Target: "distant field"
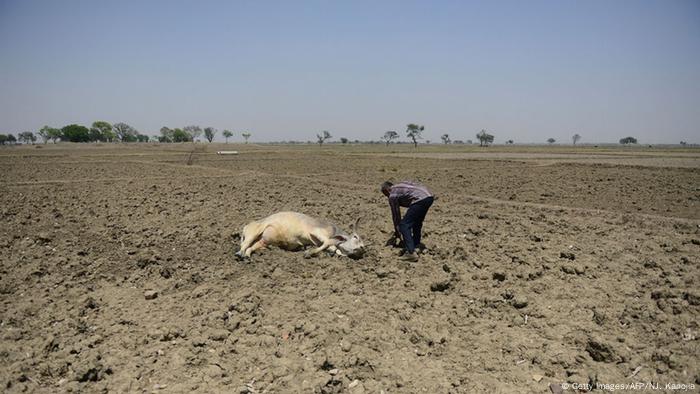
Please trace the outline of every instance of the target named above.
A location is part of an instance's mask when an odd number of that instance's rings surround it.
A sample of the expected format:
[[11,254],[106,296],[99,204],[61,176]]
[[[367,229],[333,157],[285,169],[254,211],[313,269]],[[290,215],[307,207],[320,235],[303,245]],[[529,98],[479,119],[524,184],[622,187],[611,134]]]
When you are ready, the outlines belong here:
[[[0,377],[6,391],[241,392],[249,383],[255,392],[546,392],[550,383],[697,382],[700,377],[698,338],[700,311],[700,149],[537,146],[470,146],[352,145],[189,144],[57,144],[0,148],[0,315],[1,321]],[[279,210],[294,210],[329,219],[344,227],[361,216],[360,234],[370,246],[368,256],[357,261],[328,257],[304,259],[301,253],[265,250],[248,264],[233,260],[237,233],[244,224]],[[398,261],[395,250],[382,246],[391,233],[390,211],[378,185],[385,180],[416,179],[428,185],[438,197],[425,222],[427,252],[416,265]],[[216,150],[238,150],[238,155],[218,156]],[[147,289],[159,292],[155,299],[144,299]]]

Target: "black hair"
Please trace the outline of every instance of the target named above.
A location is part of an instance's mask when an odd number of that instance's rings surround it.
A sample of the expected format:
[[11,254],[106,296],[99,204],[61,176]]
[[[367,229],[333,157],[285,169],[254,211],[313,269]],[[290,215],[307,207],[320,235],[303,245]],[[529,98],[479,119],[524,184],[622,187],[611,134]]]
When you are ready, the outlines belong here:
[[380,190],[384,191],[383,190],[391,188],[393,185],[394,184],[388,181],[384,181],[386,182],[383,182],[380,188]]

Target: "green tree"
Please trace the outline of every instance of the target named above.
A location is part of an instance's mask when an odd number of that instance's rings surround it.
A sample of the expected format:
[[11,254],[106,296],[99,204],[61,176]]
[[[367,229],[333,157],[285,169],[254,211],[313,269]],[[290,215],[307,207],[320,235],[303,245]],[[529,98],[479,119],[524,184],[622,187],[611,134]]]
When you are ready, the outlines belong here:
[[487,146],[494,141],[494,136],[488,133],[487,133],[485,129],[483,129],[478,133],[477,132],[476,137],[480,142],[480,146]]
[[619,143],[624,145],[633,144],[637,144],[637,139],[633,137],[629,136],[630,137],[626,137],[619,140]]
[[26,132],[19,133],[18,138],[20,142],[33,144],[36,140],[36,136],[32,132],[28,131],[24,131]]
[[112,127],[118,139],[122,142],[132,142],[136,141],[136,137],[138,133],[136,129],[125,123],[121,122],[113,125]]
[[103,137],[105,141],[109,142],[113,142],[117,139],[117,135],[116,134],[113,130],[108,130],[110,131],[104,131],[103,133]]
[[449,135],[447,134],[443,134],[441,137],[442,140],[444,144],[450,144],[451,141]]
[[39,135],[42,139],[44,144],[46,144],[49,139],[53,139],[53,135],[59,135],[60,133],[59,129],[52,128],[46,125],[40,129],[38,133]]
[[96,141],[104,141],[104,137],[102,134],[99,130],[99,129],[94,128],[90,128],[89,131],[89,141],[95,142]]
[[421,125],[422,126],[420,126],[416,124],[408,124],[407,126],[406,133],[407,137],[411,138],[413,142],[415,148],[417,148],[417,140],[422,138],[422,132],[424,131],[425,127]]
[[184,133],[185,131],[190,137],[190,139],[193,143],[202,133],[202,129],[198,126],[194,125],[190,125],[183,128]]
[[233,136],[233,133],[231,131],[227,130],[223,130],[222,134],[225,138],[227,144],[228,143],[228,139]]
[[52,128],[49,130],[49,137],[55,145],[56,141],[61,138],[62,134],[62,129]]
[[158,137],[158,141],[167,143],[174,142],[173,134],[173,130],[165,126],[160,129],[160,134],[162,134]]
[[330,133],[330,132],[324,130],[322,133],[323,134],[317,134],[317,141],[319,144],[319,146],[323,146],[322,145],[325,141],[326,140],[332,138],[332,136]]
[[113,135],[112,126],[110,123],[103,121],[94,121],[90,129],[90,141],[109,141],[114,138]]
[[90,137],[88,128],[84,126],[75,124],[71,124],[66,126],[61,129],[61,139],[72,142],[88,142]]
[[573,145],[577,145],[576,144],[582,137],[578,134],[574,134],[572,137]]
[[347,138],[343,137],[341,137],[340,140],[342,144],[347,144],[349,140]]
[[398,138],[399,136],[397,132],[392,130],[390,130],[385,132],[381,139],[385,140],[387,147],[391,142],[392,140]]
[[546,141],[550,144],[552,144],[556,142],[557,141],[553,138],[550,138]]
[[187,142],[192,141],[191,138],[190,134],[179,128],[175,128],[172,132],[172,142]]
[[244,139],[245,139],[245,143],[247,144],[248,142],[249,136],[250,138],[252,134],[250,132],[246,131],[241,134]]
[[4,134],[0,134],[0,145],[5,145],[8,141],[8,136]]
[[209,142],[211,144],[217,132],[216,128],[208,127],[204,129],[204,133],[205,137]]
[[136,136],[136,140],[139,142],[149,142],[150,137],[147,135],[141,134],[137,134]]

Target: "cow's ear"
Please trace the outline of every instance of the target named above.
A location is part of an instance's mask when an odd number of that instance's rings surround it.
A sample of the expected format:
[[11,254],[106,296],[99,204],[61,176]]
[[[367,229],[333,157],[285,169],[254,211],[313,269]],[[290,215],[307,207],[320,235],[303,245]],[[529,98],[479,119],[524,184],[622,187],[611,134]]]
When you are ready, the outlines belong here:
[[332,239],[337,240],[339,242],[343,242],[347,241],[348,238],[343,235],[338,234],[333,236]]

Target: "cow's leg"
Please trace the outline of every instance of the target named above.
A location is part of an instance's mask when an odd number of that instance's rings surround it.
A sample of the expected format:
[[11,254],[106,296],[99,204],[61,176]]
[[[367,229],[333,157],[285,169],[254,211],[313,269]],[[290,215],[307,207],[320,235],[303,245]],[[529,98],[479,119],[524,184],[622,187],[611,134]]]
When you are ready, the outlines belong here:
[[315,256],[322,251],[327,249],[330,247],[335,247],[337,241],[331,238],[329,238],[323,234],[316,233],[312,233],[310,238],[314,241],[314,245],[319,245],[315,248],[308,250],[304,253],[304,257],[307,258]]
[[328,247],[332,245],[330,242],[324,242],[323,244],[316,248],[311,249],[306,251],[304,254],[304,258],[309,258],[315,256],[322,251],[327,249]]
[[244,255],[246,258],[250,258],[250,257],[253,252],[266,246],[266,243],[263,238],[261,238],[255,243],[245,251]]
[[235,255],[239,258],[244,258],[250,256],[245,253],[253,244],[259,240],[262,235],[259,229],[260,225],[256,222],[252,222],[244,227],[242,231],[242,237],[240,246],[239,250]]
[[277,234],[276,230],[272,227],[267,227],[256,242],[245,250],[244,255],[245,257],[249,258],[253,252],[257,250],[265,247],[269,244],[276,238]]

